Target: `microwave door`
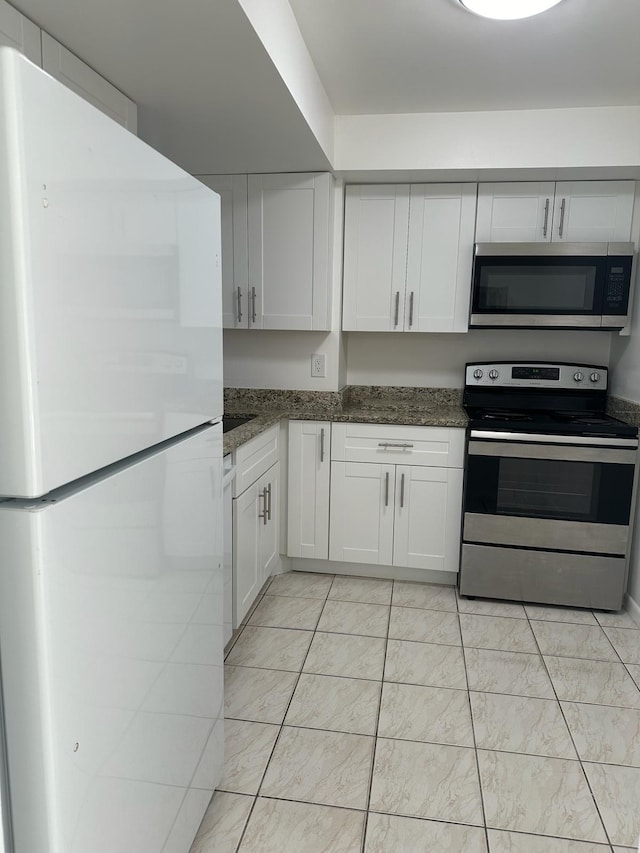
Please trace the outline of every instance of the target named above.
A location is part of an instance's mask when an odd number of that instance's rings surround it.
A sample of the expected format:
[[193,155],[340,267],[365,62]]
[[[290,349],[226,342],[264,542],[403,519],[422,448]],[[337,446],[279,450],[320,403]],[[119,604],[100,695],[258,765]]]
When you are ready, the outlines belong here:
[[599,285],[604,271],[601,258],[518,257],[480,257],[475,262],[470,326],[510,326],[531,327],[542,326],[599,328],[601,324],[601,289]]

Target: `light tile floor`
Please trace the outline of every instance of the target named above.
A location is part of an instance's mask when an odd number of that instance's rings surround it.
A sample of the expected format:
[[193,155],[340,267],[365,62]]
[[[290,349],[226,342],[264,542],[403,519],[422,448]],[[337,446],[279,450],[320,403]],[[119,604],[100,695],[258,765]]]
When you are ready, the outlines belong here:
[[630,615],[460,599],[453,588],[415,583],[289,572],[271,579],[227,653],[225,678],[226,754],[224,775],[190,853],[539,853],[618,853],[635,848],[640,828],[640,632]]

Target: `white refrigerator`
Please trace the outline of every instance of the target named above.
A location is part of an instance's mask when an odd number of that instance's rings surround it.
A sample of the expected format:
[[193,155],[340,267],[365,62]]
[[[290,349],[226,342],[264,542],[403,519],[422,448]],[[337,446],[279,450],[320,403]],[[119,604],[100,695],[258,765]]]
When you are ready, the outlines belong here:
[[0,49],[0,539],[1,797],[5,853],[186,853],[221,774],[222,756],[222,384],[219,197],[18,54]]

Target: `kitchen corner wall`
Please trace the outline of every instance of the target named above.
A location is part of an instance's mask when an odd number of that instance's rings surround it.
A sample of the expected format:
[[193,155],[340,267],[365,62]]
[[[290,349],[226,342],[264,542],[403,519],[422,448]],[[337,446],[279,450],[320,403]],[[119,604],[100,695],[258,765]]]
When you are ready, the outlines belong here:
[[[636,255],[636,268],[635,297],[629,336],[614,336],[611,349],[610,370],[610,394],[635,402],[640,404],[640,264]],[[640,501],[636,501],[634,535],[630,566],[628,593],[640,614]],[[637,249],[640,245],[640,205],[636,203],[632,228],[632,236]],[[638,193],[640,185],[636,185]]]

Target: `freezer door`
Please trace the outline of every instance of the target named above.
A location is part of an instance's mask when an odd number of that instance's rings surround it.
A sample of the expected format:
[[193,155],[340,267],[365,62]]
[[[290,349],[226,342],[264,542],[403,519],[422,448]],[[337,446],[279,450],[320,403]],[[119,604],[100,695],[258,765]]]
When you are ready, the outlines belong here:
[[115,122],[13,51],[0,49],[0,448],[0,494],[25,497],[43,494],[84,475],[222,415],[222,367],[220,214],[219,197]]
[[43,510],[0,510],[0,535],[8,560],[0,574],[0,643],[5,703],[9,777],[16,850],[51,853],[182,853],[190,844],[220,776],[223,757],[222,607],[223,593],[221,521],[221,428],[218,424]]

